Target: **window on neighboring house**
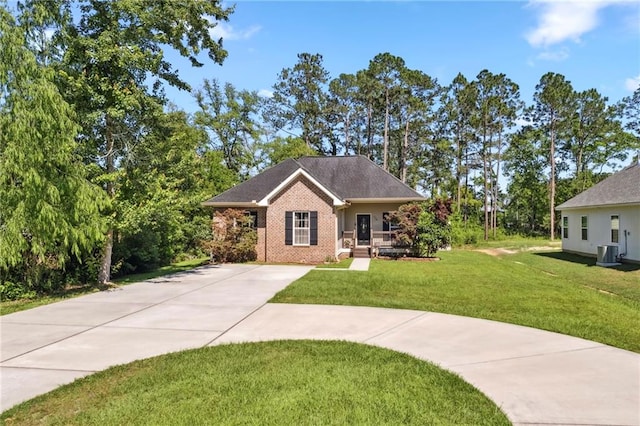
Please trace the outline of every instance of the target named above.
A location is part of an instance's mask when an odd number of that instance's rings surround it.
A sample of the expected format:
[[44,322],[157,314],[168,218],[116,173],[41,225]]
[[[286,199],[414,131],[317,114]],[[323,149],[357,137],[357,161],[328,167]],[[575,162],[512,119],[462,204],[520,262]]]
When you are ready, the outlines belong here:
[[612,215],[611,218],[611,242],[614,243],[618,243],[619,241],[619,216],[617,215]]
[[581,234],[582,240],[588,240],[588,217],[586,216],[581,216]]
[[568,216],[564,216],[563,219],[562,225],[563,229],[563,237],[564,239],[568,239],[569,237],[569,220]]
[[287,211],[285,214],[285,245],[294,245],[299,246],[314,245],[318,245],[317,218],[317,211]]

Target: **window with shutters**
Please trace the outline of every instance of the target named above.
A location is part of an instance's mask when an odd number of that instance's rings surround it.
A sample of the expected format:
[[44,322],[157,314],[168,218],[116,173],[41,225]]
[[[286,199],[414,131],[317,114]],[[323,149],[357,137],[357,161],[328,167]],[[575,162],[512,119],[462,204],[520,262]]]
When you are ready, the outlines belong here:
[[293,219],[293,245],[310,245],[310,215],[308,211],[301,212],[294,212]]
[[287,211],[285,214],[285,245],[308,246],[313,246],[318,245],[318,211]]

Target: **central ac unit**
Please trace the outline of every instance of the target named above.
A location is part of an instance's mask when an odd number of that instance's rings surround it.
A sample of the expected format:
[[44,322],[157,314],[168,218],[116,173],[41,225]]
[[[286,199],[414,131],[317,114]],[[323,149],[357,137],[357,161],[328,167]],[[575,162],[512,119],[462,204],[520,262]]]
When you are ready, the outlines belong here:
[[597,263],[608,264],[616,263],[618,255],[618,246],[610,245],[597,246]]

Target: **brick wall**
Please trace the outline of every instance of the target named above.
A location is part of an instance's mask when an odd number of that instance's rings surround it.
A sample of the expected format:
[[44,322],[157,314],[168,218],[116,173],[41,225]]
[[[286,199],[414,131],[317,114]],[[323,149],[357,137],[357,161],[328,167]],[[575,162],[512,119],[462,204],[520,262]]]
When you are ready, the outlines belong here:
[[[300,176],[288,185],[275,197],[271,201],[266,211],[266,262],[318,263],[323,262],[327,256],[334,256],[336,244],[336,218],[331,198],[326,195],[304,176]],[[318,211],[318,244],[314,246],[301,246],[285,245],[285,211]]]
[[266,208],[258,208],[256,209],[251,209],[257,211],[257,234],[258,240],[256,246],[257,257],[256,261],[262,262],[266,261]]

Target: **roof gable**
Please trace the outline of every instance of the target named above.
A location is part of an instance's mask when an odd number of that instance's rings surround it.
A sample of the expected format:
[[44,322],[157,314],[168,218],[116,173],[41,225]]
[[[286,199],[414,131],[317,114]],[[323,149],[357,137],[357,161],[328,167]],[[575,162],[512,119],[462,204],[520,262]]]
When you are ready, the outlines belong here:
[[373,200],[420,200],[423,196],[380,167],[364,156],[335,157],[303,157],[297,160],[289,159],[264,171],[250,179],[204,202],[203,205],[220,206],[267,206],[270,200],[292,180],[301,175],[305,177],[334,200],[334,205],[340,205],[352,200],[360,201]]
[[636,163],[612,175],[590,188],[561,204],[555,209],[562,210],[576,208],[606,206],[611,205],[640,204],[640,163]]

